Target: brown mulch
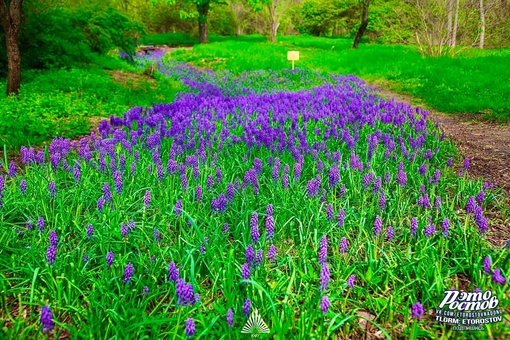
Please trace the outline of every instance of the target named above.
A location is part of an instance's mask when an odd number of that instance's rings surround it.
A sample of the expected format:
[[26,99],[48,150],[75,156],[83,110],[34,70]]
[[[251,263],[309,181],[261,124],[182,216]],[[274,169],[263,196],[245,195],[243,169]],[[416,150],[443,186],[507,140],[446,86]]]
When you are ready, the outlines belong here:
[[[451,141],[452,140],[463,156],[470,158],[469,176],[475,178],[483,178],[493,183],[496,188],[501,188],[502,195],[499,199],[499,207],[490,207],[486,214],[489,220],[489,228],[486,235],[491,244],[498,247],[504,246],[510,238],[510,218],[507,213],[501,213],[501,206],[510,207],[510,124],[489,121],[476,114],[447,114],[435,111],[420,102],[420,106],[428,110],[430,119],[439,123],[439,127]],[[388,90],[386,84],[369,84],[384,98],[388,99],[392,98],[396,101],[411,105],[415,104],[415,99],[408,95],[396,93]]]

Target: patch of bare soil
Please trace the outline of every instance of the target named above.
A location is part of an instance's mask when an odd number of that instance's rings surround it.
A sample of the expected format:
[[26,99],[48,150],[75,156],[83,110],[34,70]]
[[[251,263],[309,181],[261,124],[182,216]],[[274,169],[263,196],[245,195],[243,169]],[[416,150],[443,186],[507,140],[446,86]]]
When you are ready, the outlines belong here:
[[[470,158],[469,176],[476,178],[480,177],[493,182],[494,186],[501,188],[505,197],[501,198],[501,203],[508,206],[510,195],[510,124],[491,122],[484,120],[478,115],[464,113],[452,115],[442,113],[424,106],[430,113],[429,118],[439,123],[439,127],[455,144],[463,156]],[[510,238],[510,217],[502,215],[501,210],[491,209],[485,213],[489,219],[489,229],[486,235],[488,240],[495,246],[502,247]],[[373,86],[382,97],[411,105],[414,103],[414,98],[410,96],[393,92],[378,84]]]

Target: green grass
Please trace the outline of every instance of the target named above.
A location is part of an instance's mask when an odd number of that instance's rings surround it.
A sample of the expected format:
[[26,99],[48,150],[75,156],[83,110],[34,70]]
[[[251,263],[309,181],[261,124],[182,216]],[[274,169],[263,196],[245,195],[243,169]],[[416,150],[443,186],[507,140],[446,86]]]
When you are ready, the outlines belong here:
[[246,70],[290,68],[290,63],[286,59],[286,51],[291,50],[300,50],[300,60],[296,62],[296,67],[342,74],[353,74],[371,82],[384,82],[393,90],[408,93],[423,100],[427,107],[449,113],[467,113],[480,114],[487,118],[508,122],[510,115],[510,74],[508,67],[510,63],[510,50],[484,51],[477,49],[467,49],[453,57],[423,58],[416,47],[397,45],[360,45],[358,50],[351,49],[351,40],[339,38],[320,38],[304,36],[296,37],[280,37],[278,43],[274,44],[258,41],[259,37],[255,37],[249,42],[233,39],[217,42],[211,37],[211,44],[195,46],[192,51],[180,51],[171,57],[188,62],[197,66],[218,69],[227,69],[235,73]]

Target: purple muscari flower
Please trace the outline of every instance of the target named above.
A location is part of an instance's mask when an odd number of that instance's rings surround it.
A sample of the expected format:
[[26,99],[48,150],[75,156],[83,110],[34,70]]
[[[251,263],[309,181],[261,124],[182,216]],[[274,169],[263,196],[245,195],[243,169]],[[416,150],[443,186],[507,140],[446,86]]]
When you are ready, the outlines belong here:
[[171,174],[175,174],[176,173],[178,168],[178,164],[176,160],[172,158],[171,157],[168,161],[167,166],[167,173]]
[[183,205],[181,200],[179,200],[175,203],[174,208],[174,212],[176,216],[181,216],[182,214]]
[[26,229],[28,230],[32,230],[33,228],[33,223],[31,218],[28,218],[26,224]]
[[229,326],[229,327],[233,327],[234,318],[234,314],[232,310],[233,309],[229,309],[226,314],[226,320]]
[[186,333],[186,337],[190,337],[194,336],[196,331],[195,327],[195,323],[194,321],[191,317],[186,320],[186,325],[185,329]]
[[476,201],[481,205],[484,202],[485,198],[485,194],[483,190],[481,190],[476,197]]
[[46,333],[54,328],[54,324],[52,314],[50,307],[45,305],[46,306],[43,306],[41,310],[40,321],[42,325],[42,333]]
[[469,196],[469,197],[466,204],[466,211],[469,213],[474,213],[475,211],[476,204],[474,196]]
[[499,284],[504,285],[506,282],[506,278],[505,278],[501,275],[501,271],[499,268],[495,268],[493,272],[492,278],[493,282]]
[[79,183],[81,178],[81,168],[79,163],[77,162],[76,162],[74,167],[73,174],[74,179],[76,183]]
[[483,269],[486,274],[491,274],[491,260],[490,256],[486,256],[483,261]]
[[273,243],[272,245],[271,243],[271,247],[270,245],[267,255],[267,259],[270,260],[274,261],[276,254],[276,248]]
[[442,224],[442,234],[445,238],[448,234],[448,233],[450,222],[448,218],[444,218]]
[[394,236],[394,230],[392,226],[389,226],[387,232],[387,240],[389,241],[393,240]]
[[262,166],[263,168],[262,160],[258,158],[255,158],[254,161],[254,168],[258,175],[262,174]]
[[227,233],[229,229],[228,223],[224,223],[222,231],[223,233]]
[[330,306],[330,302],[328,297],[327,296],[323,296],[321,300],[320,306],[321,304],[321,310],[323,314],[325,314],[327,313]]
[[441,173],[442,172],[438,169],[437,168],[434,174],[434,183],[437,185],[440,179]]
[[332,204],[328,204],[327,207],[327,219],[330,221],[334,220],[333,219],[333,214],[334,214],[333,210],[333,206]]
[[298,181],[301,175],[302,167],[302,163],[299,162],[294,164],[294,180],[297,181]]
[[398,182],[400,186],[404,187],[406,185],[407,181],[407,177],[406,173],[402,170],[399,170],[398,173],[397,178],[397,182]]
[[144,204],[145,208],[148,208],[150,205],[151,198],[151,194],[149,190],[146,190],[144,197]]
[[[24,194],[25,196],[27,188],[27,184],[26,180],[21,180],[20,185],[20,190],[23,196]],[[1,193],[0,195],[1,197]]]
[[384,179],[386,183],[390,181],[391,179],[391,175],[389,171],[387,171],[385,175],[385,179]]
[[161,235],[158,229],[156,227],[153,231],[153,234],[155,238],[156,242],[160,242],[161,240]]
[[363,189],[365,190],[372,184],[373,178],[373,174],[371,173],[366,173],[363,177],[362,186],[363,184]]
[[121,234],[123,237],[127,237],[128,235],[128,229],[127,225],[123,224],[121,226]]
[[417,319],[419,319],[425,314],[423,305],[419,302],[417,302],[412,306],[411,310],[412,318]]
[[211,210],[215,212],[218,212],[219,211],[219,207],[217,198],[215,197],[213,197],[211,201]]
[[438,210],[439,212],[441,205],[441,196],[437,196],[436,199],[435,204],[436,210]]
[[143,294],[146,295],[149,293],[149,289],[148,286],[144,286],[143,290]]
[[179,277],[179,271],[174,262],[170,262],[168,268],[168,275],[169,281],[174,281],[175,283]]
[[355,278],[356,278],[354,274],[350,275],[347,281],[347,284],[349,288],[353,288],[355,283]]
[[124,273],[124,281],[125,283],[129,283],[130,282],[133,275],[133,267],[132,263],[128,263],[125,268]]
[[307,186],[307,195],[310,197],[317,197],[319,194],[320,186],[320,182],[316,179],[312,179],[308,181]]
[[494,186],[492,182],[490,181],[486,181],[488,182],[485,182],[483,186],[483,190],[489,189],[493,189]]
[[164,172],[163,168],[161,164],[158,164],[157,167],[157,173],[158,181],[161,182],[163,181],[164,176]]
[[332,188],[336,186],[339,183],[340,179],[340,173],[338,167],[336,163],[333,163],[329,173],[329,184],[330,188]]
[[35,159],[37,163],[42,164],[44,161],[44,152],[42,151],[38,151],[36,154]]
[[182,173],[181,174],[181,187],[183,191],[186,191],[188,188],[188,181],[187,176],[185,172],[184,172]]
[[339,249],[341,253],[346,253],[347,251],[348,246],[348,242],[346,238],[344,237],[343,236],[340,242]]
[[1,173],[0,175],[0,197],[3,196],[4,188],[5,184],[5,180],[3,175]]
[[324,167],[323,162],[319,159],[317,162],[317,171],[318,173],[322,173]]
[[384,192],[385,191],[381,191],[379,198],[379,206],[381,210],[384,210],[386,203],[386,198]]
[[446,165],[449,167],[451,167],[453,163],[452,160],[452,158],[449,158],[447,161]]
[[51,198],[54,199],[56,198],[56,186],[54,181],[50,181],[48,187]]
[[345,211],[343,208],[339,211],[337,220],[338,222],[338,226],[341,227],[344,225],[345,215]]
[[250,299],[246,299],[243,306],[243,313],[247,319],[250,314],[251,310],[251,301]]
[[56,232],[53,230],[51,230],[49,235],[49,239],[50,245],[55,246],[55,248],[58,244],[58,238]]
[[203,197],[202,188],[198,183],[195,189],[195,199],[200,202],[201,202]]
[[134,230],[135,228],[135,224],[134,220],[131,219],[128,224],[128,229],[130,230]]
[[204,255],[206,252],[206,248],[204,243],[201,243],[199,250],[202,255]]
[[262,263],[263,255],[263,251],[264,250],[260,249],[257,251],[256,260],[257,265],[260,265],[261,261]]
[[376,218],[374,222],[373,231],[374,231],[374,235],[377,236],[381,233],[382,229],[382,223],[383,225],[381,218],[378,216],[376,216]]
[[38,217],[37,225],[39,230],[39,232],[41,232],[42,233],[44,229],[45,224],[44,219],[41,215],[40,217]]
[[228,200],[227,199],[224,193],[221,193],[217,200],[218,208],[219,212],[223,213],[224,212],[226,211],[227,207]]
[[373,187],[374,193],[377,193],[380,189],[382,184],[382,180],[380,176],[378,176],[375,181],[374,184],[374,189]]
[[288,174],[284,174],[282,178],[282,186],[284,189],[288,189],[289,185],[289,176]]
[[483,216],[482,216],[479,222],[477,222],[480,233],[483,234],[485,233],[488,227],[488,223],[486,218]]
[[479,224],[483,217],[483,210],[481,206],[476,206],[475,204],[474,217],[474,218],[477,224]]
[[420,166],[418,171],[420,175],[424,176],[426,174],[427,170],[427,164],[425,163]]
[[97,203],[97,207],[98,211],[102,213],[103,212],[103,208],[105,204],[105,201],[103,196],[102,196],[98,198]]
[[274,161],[274,163],[272,171],[272,178],[274,182],[277,182],[279,178],[280,167],[281,165],[280,160],[277,156]]
[[83,262],[87,263],[89,261],[89,257],[88,254],[84,254],[82,258]]
[[274,212],[273,206],[272,204],[268,204],[266,207],[266,215],[269,216],[273,216],[273,212]]
[[208,175],[206,182],[207,183],[207,187],[209,190],[213,188],[214,186],[214,179],[212,175]]
[[422,184],[420,188],[420,194],[424,194],[426,192],[426,188],[424,184]]
[[250,267],[249,263],[244,263],[241,267],[241,274],[243,279],[245,280],[249,279],[251,273],[250,272]]
[[411,220],[411,229],[410,227],[411,234],[413,237],[416,233],[418,228],[418,222],[416,217],[413,217]]
[[56,247],[55,245],[51,245],[47,248],[46,259],[47,257],[47,262],[48,264],[52,264],[55,262],[56,256]]
[[420,207],[424,207],[424,203],[423,196],[419,196],[418,201],[418,206]]
[[275,225],[273,216],[272,215],[268,215],[266,219],[266,224],[265,222],[266,227],[266,231],[267,239],[271,240],[274,236],[274,229]]
[[344,197],[346,192],[346,188],[345,184],[342,184],[341,187],[340,192],[340,196],[343,197]]
[[133,161],[131,164],[130,170],[131,172],[131,176],[135,176],[134,175],[136,172],[136,161]]
[[12,178],[12,177],[16,176],[16,164],[14,162],[10,162],[8,168],[8,177]]
[[113,262],[114,258],[114,253],[110,251],[109,251],[106,256],[107,268],[110,268]]
[[470,159],[466,157],[464,160],[463,167],[465,171],[467,171],[470,165]]
[[430,237],[434,235],[436,231],[435,229],[435,225],[433,224],[431,224],[427,226],[424,231],[424,235],[427,237]]
[[248,245],[246,248],[245,252],[246,262],[248,263],[252,263],[254,259],[255,255],[255,253],[254,249],[252,245]]
[[328,249],[328,242],[327,237],[325,234],[321,239],[320,243],[319,252],[319,264],[323,265],[326,261]]
[[320,290],[323,292],[327,290],[328,289],[328,285],[330,281],[330,272],[329,267],[327,263],[323,263],[322,266],[320,274]]
[[217,184],[220,184],[222,180],[222,173],[220,168],[218,166],[216,169],[216,178]]
[[117,170],[116,172],[115,170],[114,177],[115,191],[119,194],[123,193],[122,192],[123,185],[122,176],[121,172]]
[[427,209],[430,209],[431,207],[430,199],[428,194],[425,194],[423,197],[423,207]]
[[252,215],[250,222],[251,231],[251,235],[252,239],[255,243],[258,242],[260,236],[258,226],[258,214],[255,212],[253,212]]
[[234,198],[235,188],[234,190],[234,186],[230,181],[227,186],[226,195],[227,200],[228,202],[232,202]]
[[184,306],[188,305],[192,305],[196,302],[194,297],[193,288],[191,284],[186,284],[184,280],[182,279],[177,279],[176,284],[176,289],[177,301],[178,305]]
[[91,239],[93,235],[94,231],[94,229],[92,225],[93,224],[88,224],[86,230],[87,235],[89,239]]

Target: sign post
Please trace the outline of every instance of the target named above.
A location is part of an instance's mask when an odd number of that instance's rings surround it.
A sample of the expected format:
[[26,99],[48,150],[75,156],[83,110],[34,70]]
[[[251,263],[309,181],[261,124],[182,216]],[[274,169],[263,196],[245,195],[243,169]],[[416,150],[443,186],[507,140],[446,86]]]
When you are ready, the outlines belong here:
[[299,51],[288,51],[287,58],[290,61],[292,61],[292,71],[294,68],[294,62],[297,60],[299,60]]

